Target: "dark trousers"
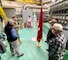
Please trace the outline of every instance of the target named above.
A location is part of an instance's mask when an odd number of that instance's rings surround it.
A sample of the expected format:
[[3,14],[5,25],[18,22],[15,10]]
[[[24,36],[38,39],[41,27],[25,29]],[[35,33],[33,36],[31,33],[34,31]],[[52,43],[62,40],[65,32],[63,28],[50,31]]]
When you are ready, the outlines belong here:
[[49,56],[48,60],[54,60]]
[[[54,58],[53,58],[49,56],[48,60],[59,60]],[[59,59],[62,60],[64,59]]]

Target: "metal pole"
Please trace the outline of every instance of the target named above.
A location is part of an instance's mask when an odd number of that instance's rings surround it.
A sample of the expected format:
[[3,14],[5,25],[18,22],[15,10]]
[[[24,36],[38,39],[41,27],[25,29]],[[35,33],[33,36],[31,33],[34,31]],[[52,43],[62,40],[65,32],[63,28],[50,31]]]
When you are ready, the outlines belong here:
[[40,4],[42,7],[42,0],[40,0]]

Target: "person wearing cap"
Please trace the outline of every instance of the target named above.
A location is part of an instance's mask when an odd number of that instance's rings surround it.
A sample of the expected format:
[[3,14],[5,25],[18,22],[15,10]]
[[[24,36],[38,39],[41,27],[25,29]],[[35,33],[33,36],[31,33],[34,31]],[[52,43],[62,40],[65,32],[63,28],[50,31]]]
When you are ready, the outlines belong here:
[[[12,19],[14,22],[14,27],[16,30],[18,35],[19,35],[18,30],[19,30],[19,26],[16,20],[16,15],[15,17],[13,14]],[[21,44],[22,43],[20,39],[20,36],[18,39],[18,44]]]
[[13,57],[16,53],[18,57],[25,55],[23,54],[25,53],[21,53],[19,50],[17,40],[18,36],[16,31],[14,27],[13,28],[14,22],[11,18],[11,21],[10,19],[4,29],[6,36],[7,34],[7,39],[9,43],[10,47],[10,49]]
[[52,31],[53,27],[53,26],[56,22],[55,18],[54,20],[53,18],[50,22],[49,20],[50,26],[50,28],[47,35],[47,40],[45,41],[48,45],[48,49],[45,50],[49,51],[50,49],[50,45],[48,43],[50,39],[55,37],[55,33],[54,35]]
[[55,25],[53,24],[58,22],[54,19],[53,19],[50,21],[48,22],[52,25],[51,26]]
[[57,22],[56,21],[55,19],[51,19],[53,20],[49,21],[50,25],[50,28],[47,35],[47,41],[44,42],[48,42],[50,38],[56,37],[55,36],[52,32],[53,25]]
[[55,23],[53,26],[52,33],[56,36],[53,38],[49,39],[49,42],[48,43],[50,47],[50,50],[48,51],[49,53],[49,60],[63,60],[64,55],[65,51],[66,43],[66,39],[63,33],[62,34],[63,30],[63,26],[61,24]]

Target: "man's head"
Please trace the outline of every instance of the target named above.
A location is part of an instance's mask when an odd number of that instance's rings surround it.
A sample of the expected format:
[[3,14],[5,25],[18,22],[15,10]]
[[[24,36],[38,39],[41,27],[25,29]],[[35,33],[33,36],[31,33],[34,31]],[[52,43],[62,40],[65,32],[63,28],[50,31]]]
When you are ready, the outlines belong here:
[[52,19],[52,20],[48,22],[53,26],[57,21],[55,19]]
[[55,23],[53,26],[53,30],[55,34],[58,34],[63,31],[63,26],[61,24]]
[[8,22],[10,25],[14,25],[14,22],[11,18]]
[[16,16],[13,15],[12,18],[12,20],[16,21]]

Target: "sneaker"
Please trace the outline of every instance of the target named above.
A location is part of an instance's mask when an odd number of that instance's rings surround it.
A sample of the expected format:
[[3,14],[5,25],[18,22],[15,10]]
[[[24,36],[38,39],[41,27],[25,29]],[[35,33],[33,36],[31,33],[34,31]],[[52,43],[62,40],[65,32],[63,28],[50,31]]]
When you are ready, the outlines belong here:
[[12,53],[12,57],[13,56],[17,53]]
[[20,57],[24,55],[24,53],[23,53],[20,55],[17,56]]
[[46,41],[44,42],[48,44],[48,41]]
[[47,42],[46,40],[45,42]]
[[46,51],[49,51],[49,49],[46,49]]

